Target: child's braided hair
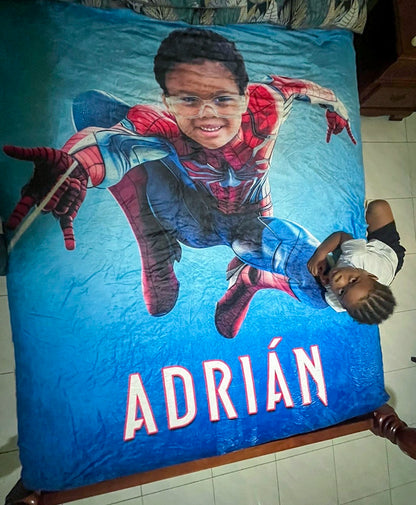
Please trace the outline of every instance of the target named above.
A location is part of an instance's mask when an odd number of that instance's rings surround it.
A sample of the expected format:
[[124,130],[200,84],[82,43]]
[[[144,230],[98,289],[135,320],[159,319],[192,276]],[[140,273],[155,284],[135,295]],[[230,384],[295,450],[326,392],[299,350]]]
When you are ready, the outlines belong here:
[[352,307],[348,307],[347,310],[351,317],[363,324],[379,324],[390,316],[393,312],[396,305],[396,301],[390,288],[387,286],[375,281],[373,288],[369,291],[368,296]]

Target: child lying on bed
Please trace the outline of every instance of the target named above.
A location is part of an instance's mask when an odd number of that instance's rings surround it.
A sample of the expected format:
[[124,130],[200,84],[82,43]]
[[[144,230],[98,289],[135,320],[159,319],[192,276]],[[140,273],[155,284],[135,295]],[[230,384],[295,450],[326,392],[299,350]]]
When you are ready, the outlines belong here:
[[[349,234],[342,231],[335,232],[325,239],[312,256],[308,263],[308,269],[320,282],[326,289],[325,297],[328,304],[337,311],[346,311],[357,321],[368,324],[378,324],[389,317],[392,313],[396,304],[394,297],[389,287],[395,276],[402,267],[405,253],[405,249],[400,243],[400,238],[396,228],[392,211],[389,204],[384,200],[374,200],[368,205],[366,213],[367,228],[367,239],[355,239]],[[334,265],[330,266],[331,259],[336,261]]]

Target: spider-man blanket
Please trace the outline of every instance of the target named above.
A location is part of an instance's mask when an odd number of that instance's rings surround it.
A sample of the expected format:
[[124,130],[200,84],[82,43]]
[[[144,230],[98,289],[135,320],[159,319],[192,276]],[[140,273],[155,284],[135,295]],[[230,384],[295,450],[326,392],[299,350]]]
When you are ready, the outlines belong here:
[[[248,85],[235,68],[210,54],[169,68],[164,96],[153,74],[154,58],[162,41],[173,31],[187,26],[150,20],[126,10],[102,11],[55,2],[16,2],[1,5],[2,32],[12,48],[4,65],[3,143],[20,146],[46,146],[60,150],[8,151],[12,158],[1,154],[0,216],[8,218],[24,192],[11,223],[15,226],[33,203],[39,204],[58,175],[76,161],[68,180],[49,203],[19,239],[9,230],[8,292],[15,349],[20,452],[25,486],[34,489],[63,489],[218,454],[325,427],[373,410],[386,401],[377,327],[356,324],[346,313],[337,313],[325,305],[319,286],[305,265],[318,243],[336,229],[364,238],[364,186],[352,35],[346,31],[288,31],[267,25],[212,27],[212,31],[233,42],[246,65]],[[26,186],[33,173],[33,164],[14,157],[35,161],[35,181]],[[190,68],[196,75],[180,81]]]

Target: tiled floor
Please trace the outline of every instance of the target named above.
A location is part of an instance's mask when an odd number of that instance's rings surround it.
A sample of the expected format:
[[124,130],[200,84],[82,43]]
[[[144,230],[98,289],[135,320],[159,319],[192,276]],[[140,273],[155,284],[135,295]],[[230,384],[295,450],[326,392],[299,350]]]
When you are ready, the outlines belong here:
[[[366,432],[360,434],[222,467],[85,500],[86,505],[107,505],[124,501],[126,505],[333,505],[411,505],[416,502],[416,461],[405,456],[393,445]],[[392,285],[398,301],[398,307],[393,317],[381,326],[381,330],[386,386],[391,398],[390,402],[405,421],[416,426],[416,365],[410,361],[410,356],[416,355],[416,242],[415,233],[416,211],[416,113],[403,122],[390,122],[385,118],[362,118],[363,153],[366,176],[367,198],[387,198],[392,206],[407,254],[403,270]],[[0,503],[19,476],[19,464],[16,446],[16,422],[14,389],[13,354],[8,317],[6,287],[4,278],[0,279]]]

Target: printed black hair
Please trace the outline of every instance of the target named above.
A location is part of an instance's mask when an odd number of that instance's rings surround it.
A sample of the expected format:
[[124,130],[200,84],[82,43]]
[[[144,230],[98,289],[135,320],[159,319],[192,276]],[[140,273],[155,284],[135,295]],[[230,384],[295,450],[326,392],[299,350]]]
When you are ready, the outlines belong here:
[[374,287],[369,291],[368,296],[352,307],[347,308],[348,313],[356,320],[361,323],[370,325],[375,324],[379,324],[388,318],[393,312],[396,305],[396,301],[390,288],[374,280]]
[[201,63],[205,61],[214,61],[219,62],[225,66],[232,74],[238,87],[240,95],[243,95],[248,83],[248,76],[243,58],[233,42],[213,31],[207,29],[197,28],[187,28],[172,31],[161,43],[154,59],[154,72],[156,80],[166,95],[168,95],[168,91],[166,88],[166,74],[170,71],[179,63]]

